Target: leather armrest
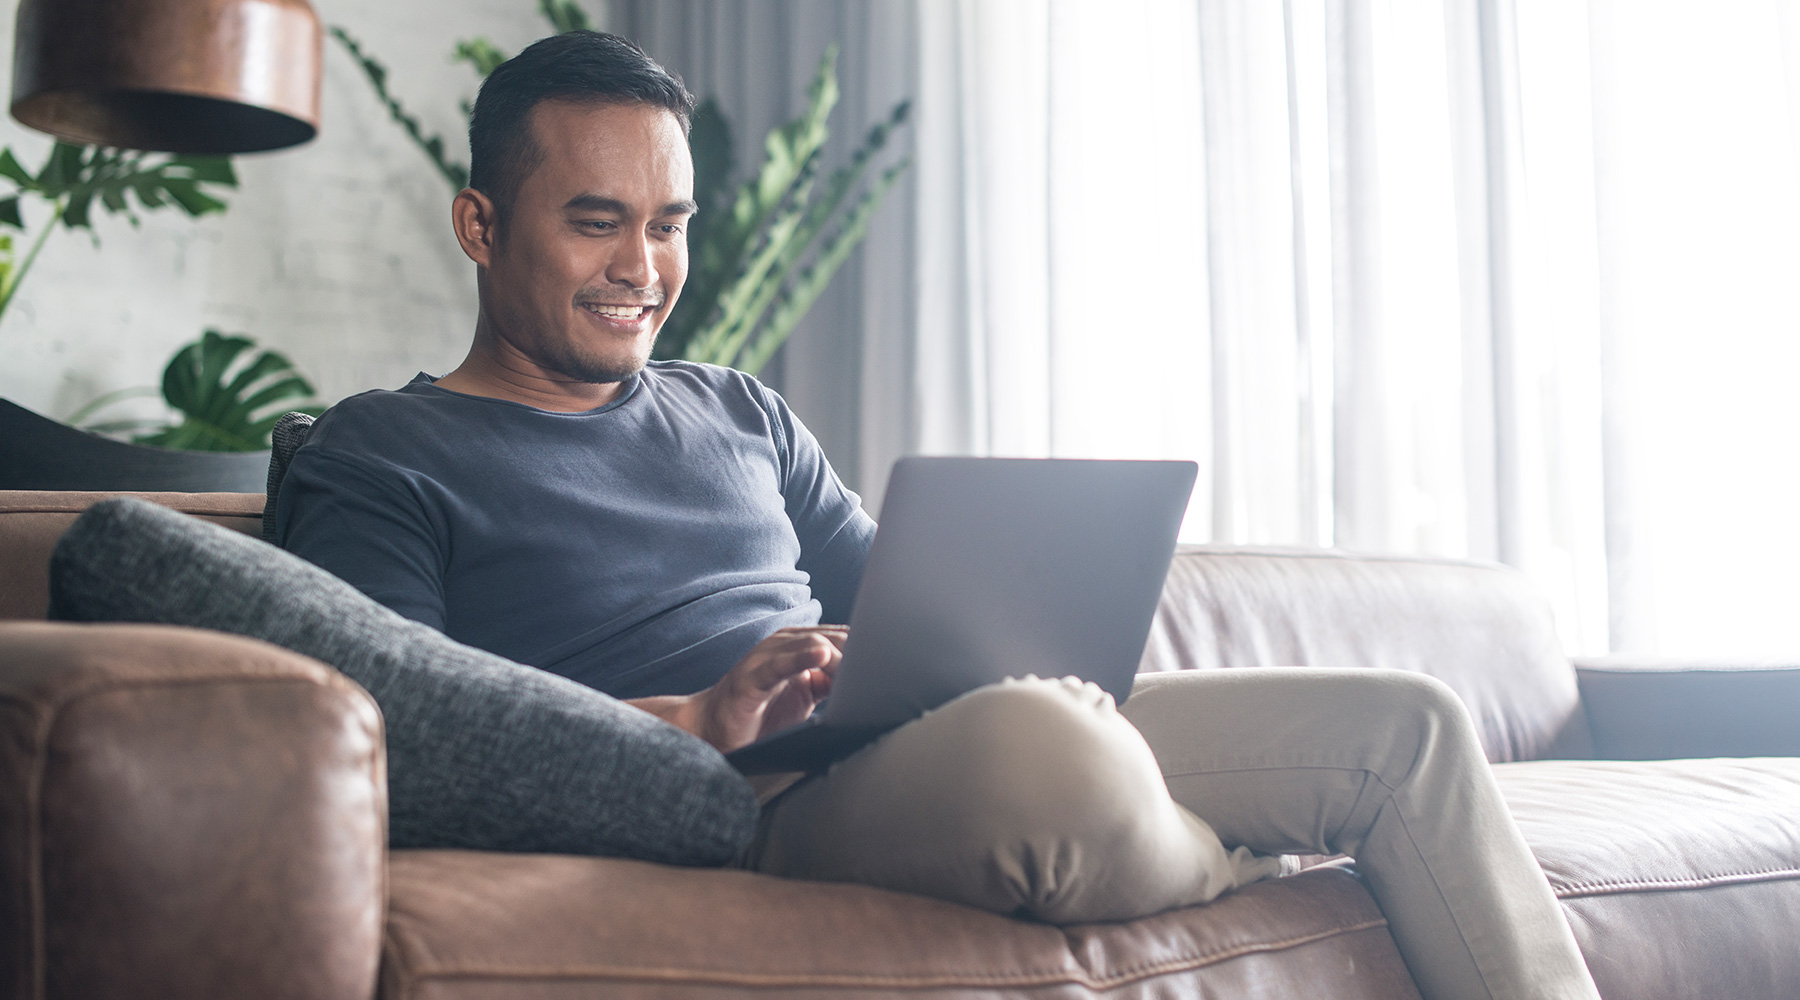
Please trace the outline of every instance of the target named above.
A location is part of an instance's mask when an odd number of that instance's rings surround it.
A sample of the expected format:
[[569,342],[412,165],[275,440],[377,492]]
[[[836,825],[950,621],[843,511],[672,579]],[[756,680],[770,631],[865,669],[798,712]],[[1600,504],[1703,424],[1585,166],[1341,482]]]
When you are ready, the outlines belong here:
[[1719,757],[1800,756],[1800,670],[1800,663],[1700,663],[1615,656],[1575,660],[1578,682],[1598,759],[1637,760]]
[[385,766],[380,715],[367,693],[324,665],[267,644],[217,633],[160,626],[0,622],[0,996],[364,999],[374,995],[385,901]]

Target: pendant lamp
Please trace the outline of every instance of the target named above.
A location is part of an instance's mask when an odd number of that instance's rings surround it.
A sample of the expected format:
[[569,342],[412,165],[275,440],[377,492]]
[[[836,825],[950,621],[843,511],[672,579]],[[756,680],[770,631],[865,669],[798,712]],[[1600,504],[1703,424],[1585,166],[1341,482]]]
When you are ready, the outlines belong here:
[[221,154],[278,149],[311,140],[318,129],[322,52],[322,26],[307,0],[21,0],[16,23],[12,113],[21,123],[74,143],[180,153]]

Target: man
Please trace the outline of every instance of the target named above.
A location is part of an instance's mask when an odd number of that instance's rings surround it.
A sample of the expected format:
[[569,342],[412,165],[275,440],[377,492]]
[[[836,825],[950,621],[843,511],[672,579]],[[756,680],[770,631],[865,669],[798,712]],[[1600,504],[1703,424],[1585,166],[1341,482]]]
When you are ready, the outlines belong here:
[[[538,42],[492,74],[481,90],[471,128],[472,178],[451,207],[455,235],[477,268],[480,311],[469,356],[450,374],[348,399],[322,417],[292,464],[281,494],[277,529],[284,544],[397,610],[473,645],[586,682],[729,750],[806,716],[829,689],[845,638],[844,621],[874,527],[781,399],[744,374],[647,358],[687,274],[685,228],[694,210],[685,128],[692,98],[643,52],[616,36],[577,32]],[[744,864],[780,875],[866,882],[1056,922],[1121,919],[1204,900],[1275,868],[1261,853],[1353,853],[1427,997],[1595,997],[1560,908],[1499,799],[1464,710],[1440,683],[1412,675],[1367,671],[1261,670],[1144,678],[1122,713],[1092,685],[1030,679],[975,691],[894,732],[826,773],[768,792],[762,829]]]

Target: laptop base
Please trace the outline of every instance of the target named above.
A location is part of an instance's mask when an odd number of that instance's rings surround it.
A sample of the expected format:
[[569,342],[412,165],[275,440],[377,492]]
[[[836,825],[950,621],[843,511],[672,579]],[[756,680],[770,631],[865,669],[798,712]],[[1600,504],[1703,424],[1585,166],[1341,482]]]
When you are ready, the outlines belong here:
[[808,721],[727,754],[726,760],[743,775],[822,771],[889,732],[892,727],[851,727],[835,726],[815,716]]

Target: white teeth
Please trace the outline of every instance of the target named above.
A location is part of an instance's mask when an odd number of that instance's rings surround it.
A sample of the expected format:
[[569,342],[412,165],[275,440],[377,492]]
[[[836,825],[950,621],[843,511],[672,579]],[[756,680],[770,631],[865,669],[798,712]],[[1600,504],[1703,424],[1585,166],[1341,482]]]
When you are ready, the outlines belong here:
[[644,307],[640,306],[622,306],[587,303],[584,307],[597,315],[610,318],[635,318],[641,314]]

